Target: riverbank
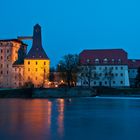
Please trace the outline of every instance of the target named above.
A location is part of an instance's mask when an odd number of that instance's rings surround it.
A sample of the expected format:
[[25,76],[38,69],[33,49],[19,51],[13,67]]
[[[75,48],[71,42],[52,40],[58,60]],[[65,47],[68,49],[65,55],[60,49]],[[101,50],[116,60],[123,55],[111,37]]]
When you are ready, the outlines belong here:
[[81,97],[89,97],[96,96],[96,94],[93,89],[85,88],[80,88],[74,87],[72,88],[48,88],[44,89],[46,88],[41,89],[43,88],[25,89],[0,89],[0,98],[64,98]]
[[37,88],[13,89],[0,89],[0,98],[64,98],[81,97],[86,97],[103,96],[117,96],[124,97],[122,96],[133,97],[140,97],[140,88],[124,88],[118,89],[116,88],[100,87],[89,88],[81,87],[65,88],[67,87],[63,88],[42,88]]

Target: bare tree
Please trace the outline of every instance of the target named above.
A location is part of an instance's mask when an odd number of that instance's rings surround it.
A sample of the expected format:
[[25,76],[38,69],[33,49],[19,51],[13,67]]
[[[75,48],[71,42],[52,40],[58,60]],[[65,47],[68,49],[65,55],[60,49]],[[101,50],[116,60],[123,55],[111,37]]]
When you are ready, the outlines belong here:
[[89,65],[85,65],[87,66],[81,66],[80,71],[79,77],[78,77],[81,81],[81,85],[83,85],[83,82],[88,84],[88,87],[91,87],[91,83],[95,80],[98,80],[99,78],[98,74],[97,74],[95,66]]
[[67,54],[69,55],[65,55],[62,60],[61,60],[57,66],[57,68],[58,72],[62,73],[60,75],[66,82],[68,86],[69,87],[71,87],[73,85],[73,81],[75,84],[77,80],[78,66],[79,62],[79,58],[78,55],[74,54],[75,55],[71,54]]
[[107,69],[107,66],[104,70],[104,78],[108,80],[109,84],[109,87],[112,87],[112,83],[111,85],[113,78],[114,80],[114,76],[112,67],[111,67]]

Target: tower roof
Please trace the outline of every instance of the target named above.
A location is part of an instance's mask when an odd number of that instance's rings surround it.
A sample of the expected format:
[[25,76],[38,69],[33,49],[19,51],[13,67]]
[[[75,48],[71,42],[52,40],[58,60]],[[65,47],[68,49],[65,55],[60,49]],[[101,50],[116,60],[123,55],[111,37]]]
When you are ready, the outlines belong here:
[[41,26],[38,24],[37,23],[34,27],[33,36],[33,42],[32,47],[29,52],[26,58],[27,59],[49,59],[47,55],[42,46],[42,42],[41,31]]

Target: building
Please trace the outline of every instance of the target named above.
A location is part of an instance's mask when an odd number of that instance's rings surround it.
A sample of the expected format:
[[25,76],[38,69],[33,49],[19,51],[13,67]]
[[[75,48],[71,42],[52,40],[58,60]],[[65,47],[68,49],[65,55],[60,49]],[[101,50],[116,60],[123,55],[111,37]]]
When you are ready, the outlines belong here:
[[121,87],[128,87],[132,84],[132,80],[134,83],[134,80],[137,74],[137,69],[140,65],[140,61],[138,60],[133,60],[133,61],[128,59],[128,55],[127,52],[122,49],[102,49],[100,50],[84,50],[80,53],[79,58],[80,56],[80,64],[81,64],[80,68],[81,70],[78,76],[78,78],[77,85],[88,86],[102,86]]
[[128,65],[129,71],[128,69],[129,75],[130,86],[133,87],[135,86],[135,79],[138,73],[138,69],[140,66],[140,60],[134,59],[129,59],[128,61]]
[[34,84],[35,87],[42,87],[48,81],[50,65],[50,61],[42,46],[41,29],[40,24],[39,26],[38,24],[34,26],[33,37],[33,41],[31,49],[30,49],[28,55],[27,52],[27,45],[22,42],[21,40],[17,39],[4,40],[0,40],[0,87],[3,88],[16,88],[21,87],[30,82]]
[[[16,68],[17,70],[17,65],[14,65],[18,62],[16,62],[19,58],[19,53],[22,48],[23,50],[22,54],[26,54],[27,46],[27,45],[23,43],[23,42],[16,39],[10,39],[8,40],[0,40],[0,87],[5,88],[15,87],[17,83],[17,81],[16,79],[15,81],[15,76],[18,76],[14,70]],[[24,59],[20,58],[21,62],[20,60],[20,65],[23,65],[24,63]],[[21,69],[21,68],[19,69],[21,70],[19,71],[23,71],[23,67],[22,70]],[[23,57],[25,57],[24,55]],[[16,81],[16,83],[14,82]]]

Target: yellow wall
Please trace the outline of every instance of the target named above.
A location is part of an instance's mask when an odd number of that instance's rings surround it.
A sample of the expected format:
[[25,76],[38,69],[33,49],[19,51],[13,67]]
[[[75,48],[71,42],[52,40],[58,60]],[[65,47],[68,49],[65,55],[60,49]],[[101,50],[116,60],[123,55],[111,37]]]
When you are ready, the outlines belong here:
[[[25,59],[24,62],[24,68],[25,66],[24,74],[25,82],[27,82],[32,81],[32,82],[35,86],[36,87],[40,87],[43,83],[45,81],[47,82],[48,80],[50,68],[50,61],[48,60],[35,60]],[[46,65],[44,64],[45,62],[46,64]],[[45,73],[44,71],[45,68]]]

